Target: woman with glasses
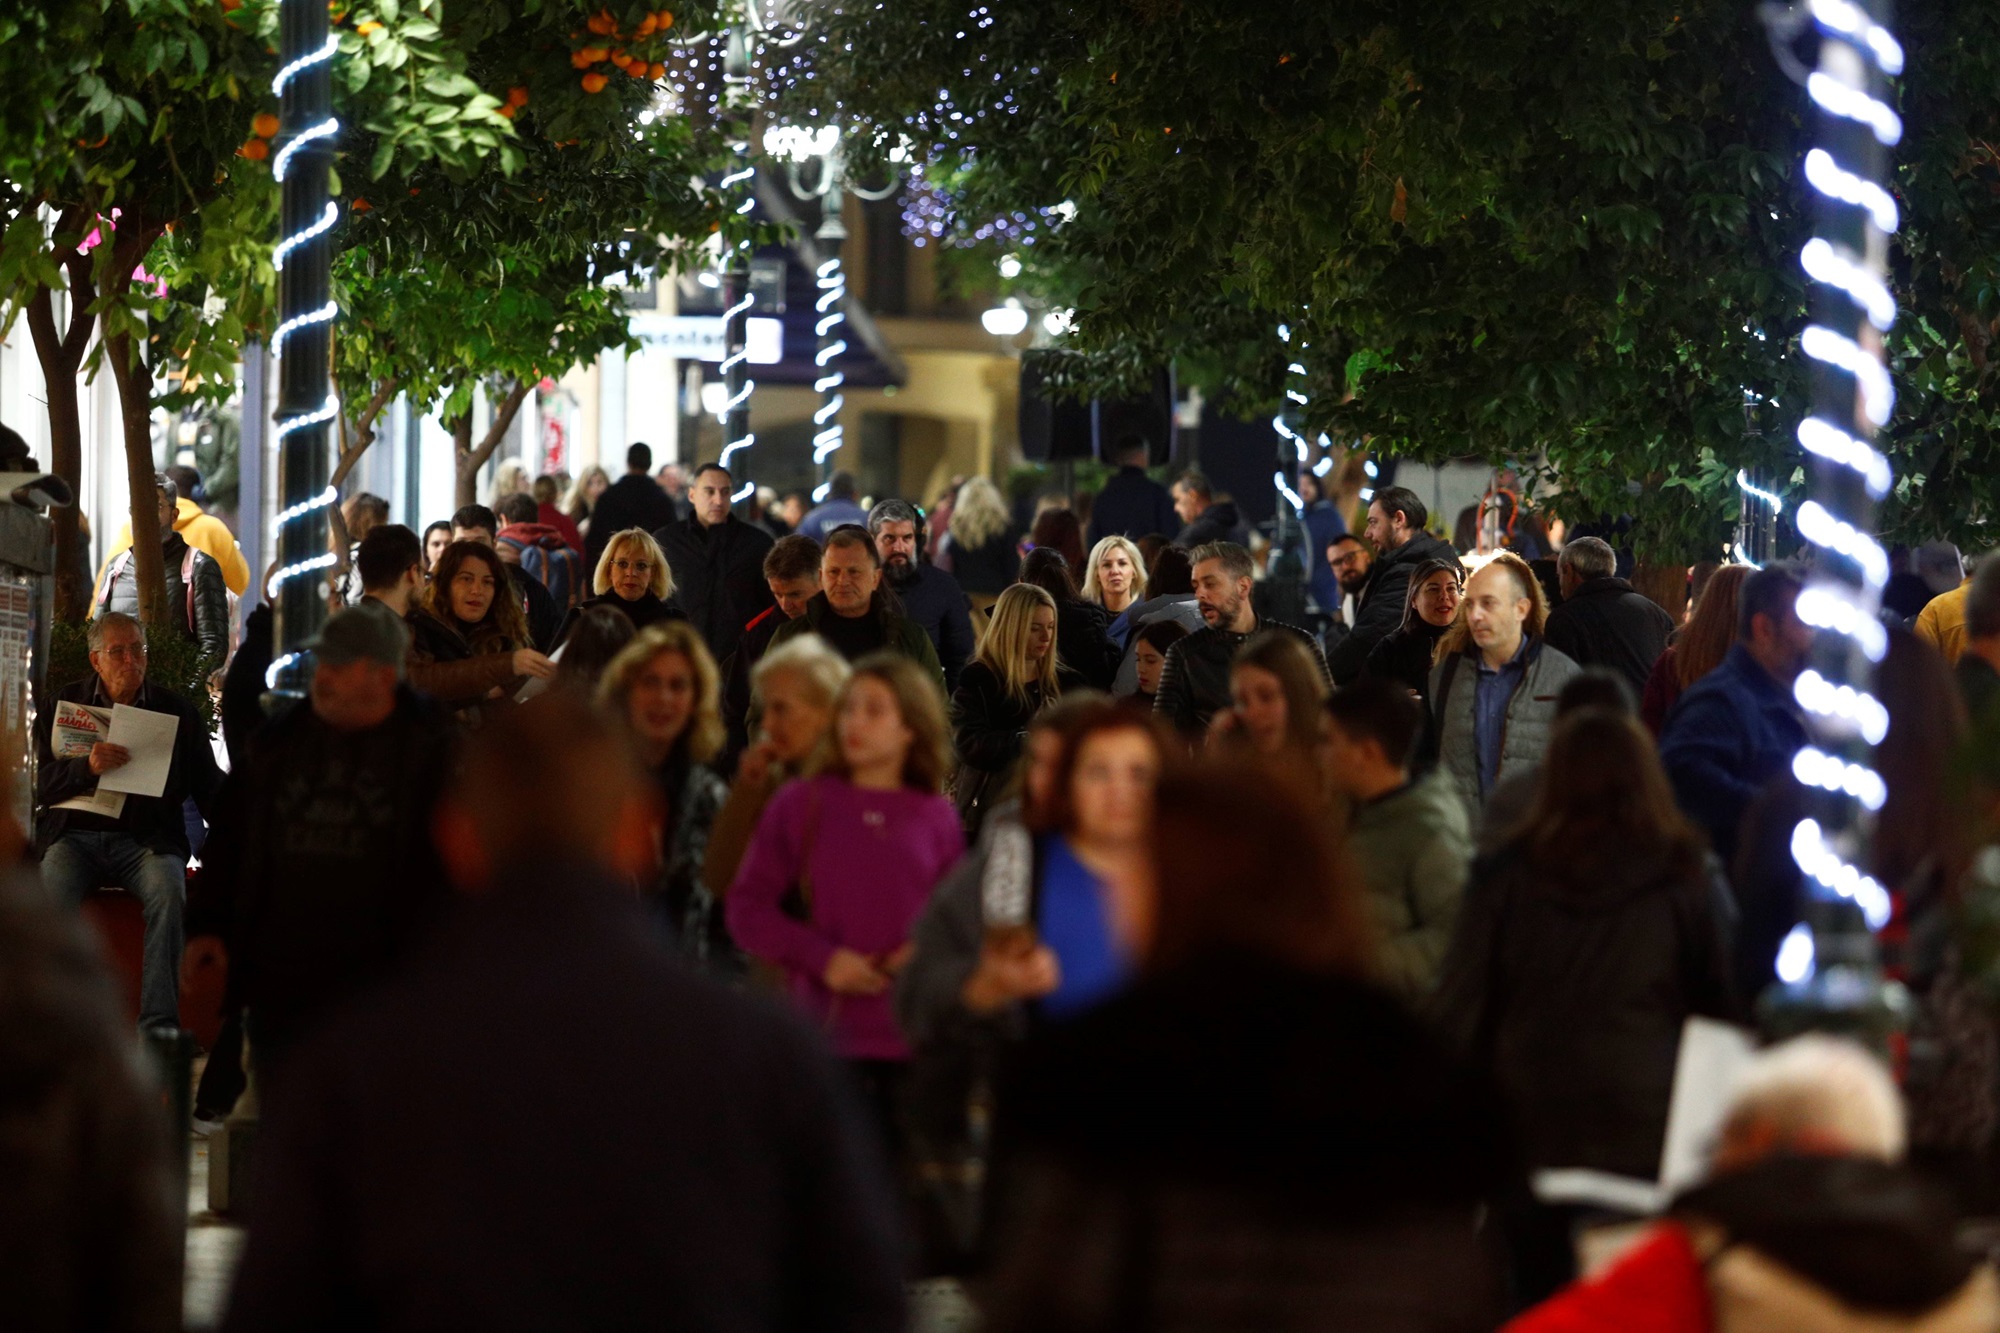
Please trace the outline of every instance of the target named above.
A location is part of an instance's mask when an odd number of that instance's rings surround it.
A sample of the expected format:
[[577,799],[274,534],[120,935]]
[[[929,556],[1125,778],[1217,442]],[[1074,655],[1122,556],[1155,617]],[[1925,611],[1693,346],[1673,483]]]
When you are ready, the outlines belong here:
[[684,612],[671,601],[674,589],[672,573],[658,544],[646,530],[631,527],[610,537],[598,562],[593,579],[594,596],[587,598],[571,611],[555,636],[558,646],[564,642],[583,614],[597,606],[609,606],[622,612],[640,632],[664,620],[686,620]]

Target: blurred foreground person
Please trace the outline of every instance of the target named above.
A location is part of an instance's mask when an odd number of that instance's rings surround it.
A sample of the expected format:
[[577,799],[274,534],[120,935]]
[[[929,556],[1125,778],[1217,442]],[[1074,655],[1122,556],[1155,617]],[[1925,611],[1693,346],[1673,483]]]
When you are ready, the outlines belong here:
[[1714,1153],[1709,1180],[1677,1199],[1666,1217],[1601,1273],[1566,1290],[1507,1325],[1507,1333],[1773,1333],[1795,1330],[1831,1333],[1988,1333],[2000,1326],[2000,1289],[1989,1264],[1974,1265],[1955,1243],[1956,1218],[1944,1197],[1900,1167],[1905,1127],[1897,1091],[1886,1070],[1859,1047],[1836,1039],[1809,1035],[1760,1053],[1733,1098]]
[[[0,1084],[0,1178],[5,1184],[5,1207],[0,1209],[0,1295],[6,1328],[26,1333],[173,1331],[181,1329],[181,1272],[185,1198],[178,1193],[170,1140],[159,1090],[142,1072],[117,985],[102,964],[99,945],[83,922],[51,901],[24,857],[23,834],[10,815],[0,814]],[[0,811],[11,811],[12,775],[0,773]]]
[[227,1329],[616,1328],[897,1330],[903,1324],[896,1225],[881,1163],[837,1072],[798,1024],[691,974],[668,954],[627,886],[650,862],[651,789],[611,722],[563,690],[496,717],[470,741],[465,766],[438,819],[440,849],[467,901],[405,977],[333,1023],[304,1050],[267,1113],[247,1242]]
[[1280,770],[1311,799],[1324,795],[1320,769],[1321,711],[1329,690],[1317,650],[1309,639],[1265,629],[1252,636],[1238,651],[1230,670],[1230,706],[1216,713],[1209,724],[1210,749],[1238,749]]
[[1310,812],[1286,786],[1256,770],[1209,765],[1161,781],[1155,820],[1175,832],[1172,853],[1158,858],[1156,911],[1141,933],[1141,976],[1127,991],[1031,1040],[999,1099],[1008,1184],[984,1329],[1369,1330],[1380,1333],[1492,1330],[1501,1311],[1498,1262],[1476,1229],[1481,1205],[1509,1188],[1512,1175],[1498,1100],[1477,1076],[1455,1065],[1398,1002],[1374,987],[1363,905]]

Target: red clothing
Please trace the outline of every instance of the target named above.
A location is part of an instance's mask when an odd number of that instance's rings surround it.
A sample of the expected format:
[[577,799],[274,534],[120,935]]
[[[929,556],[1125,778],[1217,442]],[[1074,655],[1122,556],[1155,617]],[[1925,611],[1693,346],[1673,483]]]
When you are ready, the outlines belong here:
[[1640,707],[1641,719],[1657,741],[1662,731],[1666,717],[1682,692],[1675,661],[1675,649],[1670,645],[1656,661],[1645,683]]
[[565,544],[582,556],[584,549],[581,533],[575,522],[554,503],[540,503],[538,507],[538,523],[555,528]]
[[1670,1221],[1661,1223],[1598,1276],[1574,1284],[1505,1325],[1502,1333],[1709,1333],[1714,1323],[1703,1265],[1682,1226]]

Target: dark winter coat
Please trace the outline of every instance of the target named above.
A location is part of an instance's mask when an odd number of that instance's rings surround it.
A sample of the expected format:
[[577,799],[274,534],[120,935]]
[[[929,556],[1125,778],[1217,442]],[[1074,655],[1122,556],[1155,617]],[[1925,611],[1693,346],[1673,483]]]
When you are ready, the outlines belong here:
[[1214,501],[1195,519],[1180,529],[1172,544],[1190,551],[1199,546],[1215,542],[1226,541],[1248,546],[1248,527],[1241,517],[1237,507],[1232,501]]
[[752,671],[768,649],[779,628],[787,622],[787,618],[774,602],[743,628],[735,650],[722,666],[721,710],[728,738],[724,771],[733,771],[735,761],[749,744],[749,720],[753,705]]
[[623,530],[638,528],[651,533],[674,522],[678,518],[674,504],[653,478],[642,473],[628,473],[612,483],[600,496],[590,515],[588,532],[585,539],[585,563],[587,576],[593,579],[600,559],[611,537]]
[[1667,612],[1624,579],[1609,577],[1584,581],[1548,615],[1544,636],[1547,642],[1583,667],[1603,667],[1620,673],[1630,682],[1636,698],[1643,694],[1652,668],[1666,648],[1676,626]]
[[[228,590],[221,566],[203,551],[191,549],[180,532],[171,532],[163,541],[162,558],[165,567],[166,603],[171,625],[199,646],[211,669],[222,666],[230,647],[230,618]],[[113,570],[100,597],[99,609],[139,616],[137,560],[128,553],[114,558]],[[187,582],[192,579],[192,596]]]
[[1425,532],[1417,532],[1400,548],[1377,556],[1367,583],[1358,597],[1354,625],[1333,650],[1328,663],[1335,685],[1344,687],[1360,677],[1375,645],[1402,626],[1407,606],[1409,581],[1417,568],[1427,560],[1438,559],[1458,564],[1457,553],[1449,544]]
[[613,592],[606,592],[584,600],[565,617],[556,637],[557,647],[566,641],[578,620],[591,609],[598,606],[608,606],[621,612],[633,623],[635,630],[643,630],[660,621],[688,619],[675,601],[662,599],[649,592],[634,600],[627,600]]
[[[298,1056],[269,1104],[259,1141],[252,1230],[233,1293],[227,1330],[458,1327],[492,1330],[665,1327],[747,1333],[801,1328],[883,1333],[903,1327],[901,1247],[888,1176],[843,1077],[814,1035],[786,1014],[698,977],[671,956],[629,888],[590,868],[546,863],[505,867],[494,890],[463,904],[402,976],[332,1022]],[[578,1132],[578,1107],[588,1108],[589,1132]]]
[[1579,1167],[1648,1180],[1657,1174],[1682,1025],[1692,1013],[1733,1021],[1737,1015],[1728,962],[1726,889],[1712,869],[1699,862],[1682,875],[1637,851],[1585,890],[1570,888],[1530,862],[1525,850],[1516,844],[1475,865],[1432,1004],[1434,1017],[1454,1047],[1492,1070],[1513,1103],[1533,1168]]
[[1431,677],[1437,643],[1446,631],[1412,614],[1405,625],[1378,642],[1368,655],[1362,674],[1367,677],[1379,677],[1395,681],[1418,695],[1428,708]]
[[1106,536],[1121,535],[1135,541],[1149,535],[1167,536],[1178,532],[1180,524],[1169,489],[1148,476],[1142,467],[1122,466],[1105,483],[1093,500],[1086,541],[1091,550]]
[[1712,848],[1726,865],[1734,859],[1742,816],[1770,780],[1789,769],[1793,757],[1807,739],[1800,711],[1790,691],[1769,674],[1740,642],[1733,647],[1720,665],[1689,687],[1670,713],[1661,737],[1660,756],[1684,812],[1708,833]]
[[[911,658],[930,670],[942,682],[942,673],[931,640],[915,622],[881,605],[881,596],[878,592],[875,617],[879,633],[870,636],[875,642],[870,650],[890,650]],[[835,615],[824,594],[820,592],[808,600],[805,614],[780,626],[770,641],[771,649],[805,634],[817,633],[827,618]]]
[[565,617],[565,609],[538,577],[517,565],[503,563],[515,595],[522,603],[529,634],[529,643],[520,646],[535,648],[545,653],[552,652]]
[[1266,629],[1292,634],[1308,647],[1324,675],[1327,668],[1316,641],[1305,631],[1278,621],[1261,621],[1246,635],[1207,625],[1175,643],[1167,652],[1155,704],[1155,712],[1183,733],[1204,731],[1215,712],[1230,705],[1230,671],[1237,652],[1249,636]]
[[728,659],[748,622],[773,604],[773,597],[763,573],[763,562],[773,543],[768,533],[731,515],[719,526],[708,529],[692,517],[664,526],[653,534],[666,556],[675,587],[675,598],[718,662]]
[[524,681],[513,672],[512,653],[525,645],[513,642],[502,633],[490,618],[469,632],[454,621],[448,622],[421,608],[415,608],[406,622],[412,636],[407,667],[408,682],[419,693],[429,696],[467,721],[475,721],[496,687],[503,697],[511,697]]
[[1343,978],[1299,972],[1267,960],[1220,953],[1146,980],[1067,1023],[1045,1027],[1025,1046],[999,1094],[997,1187],[1003,1190],[987,1329],[1371,1330],[1375,1333],[1466,1333],[1494,1329],[1502,1312],[1498,1263],[1474,1225],[1480,1206],[1509,1190],[1516,1180],[1503,1112],[1489,1084],[1448,1057],[1424,1028],[1385,993]]
[[247,757],[251,740],[269,719],[262,706],[268,670],[274,659],[275,615],[267,601],[254,607],[245,619],[241,641],[225,673],[219,708],[224,738],[232,769],[242,764]]
[[1303,517],[1305,568],[1313,599],[1323,613],[1330,615],[1339,614],[1345,595],[1327,559],[1327,552],[1334,539],[1346,533],[1347,525],[1338,508],[1328,500],[1318,500],[1308,506]]
[[925,630],[938,654],[948,690],[956,686],[961,672],[976,650],[967,595],[953,576],[929,563],[918,563],[915,577],[905,581],[887,580],[902,602],[904,615]]
[[168,775],[161,797],[127,795],[120,815],[115,821],[94,813],[53,808],[60,803],[96,791],[99,778],[90,772],[88,757],[55,758],[51,743],[57,701],[73,701],[107,709],[114,705],[95,674],[56,689],[35,718],[34,736],[38,757],[36,847],[45,850],[69,831],[125,833],[151,851],[187,859],[190,853],[183,805],[191,796],[204,813],[213,810],[223,782],[205,725],[185,698],[148,680],[141,687],[131,706],[176,717],[178,723]]
[[1062,666],[1078,675],[1084,684],[1094,689],[1109,690],[1118,665],[1120,655],[1108,632],[1110,617],[1101,606],[1077,598],[1057,601],[1057,653]]
[[951,537],[947,551],[950,563],[949,572],[967,595],[996,596],[1017,579],[1021,564],[1019,548],[1020,533],[1010,529],[997,534],[980,546],[971,549]]

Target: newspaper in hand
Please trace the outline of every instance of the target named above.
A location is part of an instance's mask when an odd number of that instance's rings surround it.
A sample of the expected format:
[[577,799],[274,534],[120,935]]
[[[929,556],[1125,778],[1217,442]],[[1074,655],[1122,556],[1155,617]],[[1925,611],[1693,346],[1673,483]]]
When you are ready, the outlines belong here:
[[[51,736],[52,752],[57,759],[88,759],[94,745],[106,739],[110,730],[111,711],[72,701],[58,701]],[[124,793],[93,791],[59,803],[53,808],[80,811],[114,819],[121,816],[126,797]]]

